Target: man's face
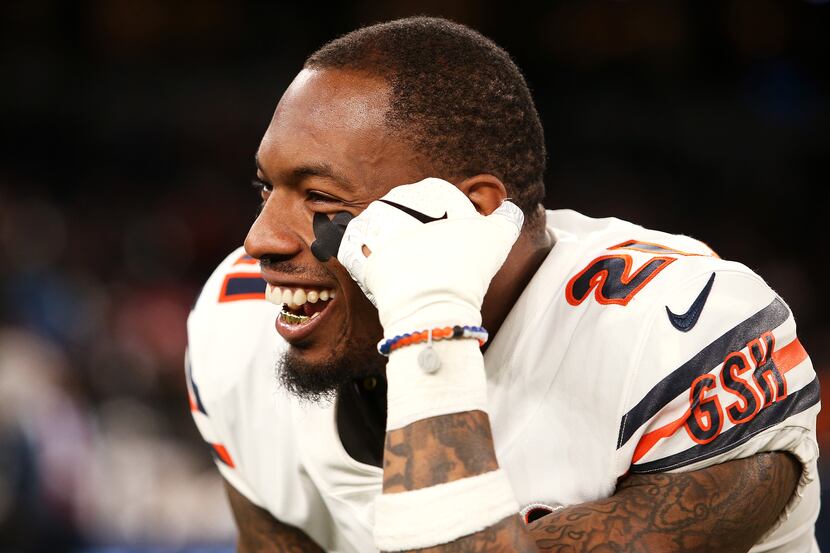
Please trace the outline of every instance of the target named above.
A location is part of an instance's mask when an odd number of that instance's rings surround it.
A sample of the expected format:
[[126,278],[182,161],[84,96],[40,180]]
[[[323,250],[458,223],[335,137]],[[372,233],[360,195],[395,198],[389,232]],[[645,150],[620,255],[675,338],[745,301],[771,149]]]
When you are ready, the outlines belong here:
[[307,298],[304,306],[291,310],[300,316],[277,316],[276,330],[291,346],[282,366],[282,379],[292,391],[314,397],[354,377],[381,372],[385,362],[374,349],[382,334],[377,312],[335,257],[322,261],[312,252],[311,245],[321,238],[321,223],[343,212],[355,216],[394,186],[418,181],[429,175],[409,148],[389,134],[384,123],[389,93],[388,85],[381,79],[339,70],[302,70],[282,97],[257,152],[257,179],[262,182],[263,206],[245,241],[246,252],[260,260],[263,278],[284,296],[288,290],[293,298],[300,289],[299,299]]

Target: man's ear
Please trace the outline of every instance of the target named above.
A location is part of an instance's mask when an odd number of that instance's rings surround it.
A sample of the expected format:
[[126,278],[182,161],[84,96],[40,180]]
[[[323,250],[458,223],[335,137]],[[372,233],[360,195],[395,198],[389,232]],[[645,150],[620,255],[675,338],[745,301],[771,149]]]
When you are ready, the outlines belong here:
[[490,174],[479,174],[465,179],[456,185],[470,200],[475,206],[478,212],[483,215],[488,215],[500,206],[504,200],[508,197],[505,185],[498,177]]

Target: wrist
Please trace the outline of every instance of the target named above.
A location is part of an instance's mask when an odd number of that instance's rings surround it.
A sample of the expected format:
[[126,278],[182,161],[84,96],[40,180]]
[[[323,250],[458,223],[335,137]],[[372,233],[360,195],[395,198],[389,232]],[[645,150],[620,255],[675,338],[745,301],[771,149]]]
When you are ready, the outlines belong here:
[[[404,427],[418,420],[436,416],[475,410],[487,411],[487,385],[483,357],[477,339],[454,339],[403,347],[390,354],[386,370],[388,386],[387,393],[387,431]],[[432,348],[440,361],[440,368],[434,373],[425,372],[419,361],[420,354],[427,348]]]
[[467,326],[471,327],[480,326],[482,320],[480,311],[465,302],[455,301],[451,298],[441,298],[441,301],[437,301],[424,306],[419,306],[411,311],[406,312],[399,310],[393,313],[385,312],[379,309],[385,339],[400,335],[428,329],[459,326]]
[[[388,356],[393,352],[403,347],[419,344],[431,345],[432,342],[453,339],[474,339],[478,342],[479,347],[483,347],[489,338],[487,331],[483,327],[466,325],[461,327],[457,325],[452,327],[441,327],[397,335],[392,338],[382,340],[378,345],[378,351],[383,355]],[[422,358],[426,352],[433,352],[432,348],[428,347],[419,354],[420,367],[428,372],[434,372],[441,366],[433,363],[426,366]]]

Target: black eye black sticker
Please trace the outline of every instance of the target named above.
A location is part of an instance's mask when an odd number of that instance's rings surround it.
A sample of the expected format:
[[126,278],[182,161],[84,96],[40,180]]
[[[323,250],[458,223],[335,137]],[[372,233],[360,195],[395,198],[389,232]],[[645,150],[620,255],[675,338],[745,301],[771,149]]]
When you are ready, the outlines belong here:
[[316,212],[313,218],[313,231],[315,236],[315,240],[311,245],[311,250],[314,256],[319,260],[323,262],[327,261],[332,257],[336,257],[347,225],[354,217],[351,213],[343,211],[335,214],[330,220],[328,216],[322,213]]

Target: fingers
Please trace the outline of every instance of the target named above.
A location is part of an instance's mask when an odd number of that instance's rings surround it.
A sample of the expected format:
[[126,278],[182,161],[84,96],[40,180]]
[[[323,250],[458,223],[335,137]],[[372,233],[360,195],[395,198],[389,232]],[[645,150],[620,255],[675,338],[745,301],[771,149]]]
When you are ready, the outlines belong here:
[[337,255],[338,260],[348,272],[352,278],[358,285],[373,305],[377,305],[374,297],[366,284],[366,272],[367,252],[371,253],[366,245],[370,222],[364,218],[356,217],[349,222],[344,234]]
[[487,217],[487,219],[508,229],[514,234],[514,239],[519,236],[524,220],[524,215],[521,209],[515,204],[506,199],[502,204]]
[[347,270],[353,279],[358,282],[362,282],[365,272],[365,267],[366,257],[361,249],[365,246],[367,222],[358,217],[352,220],[347,227],[340,245],[337,255],[338,260]]

